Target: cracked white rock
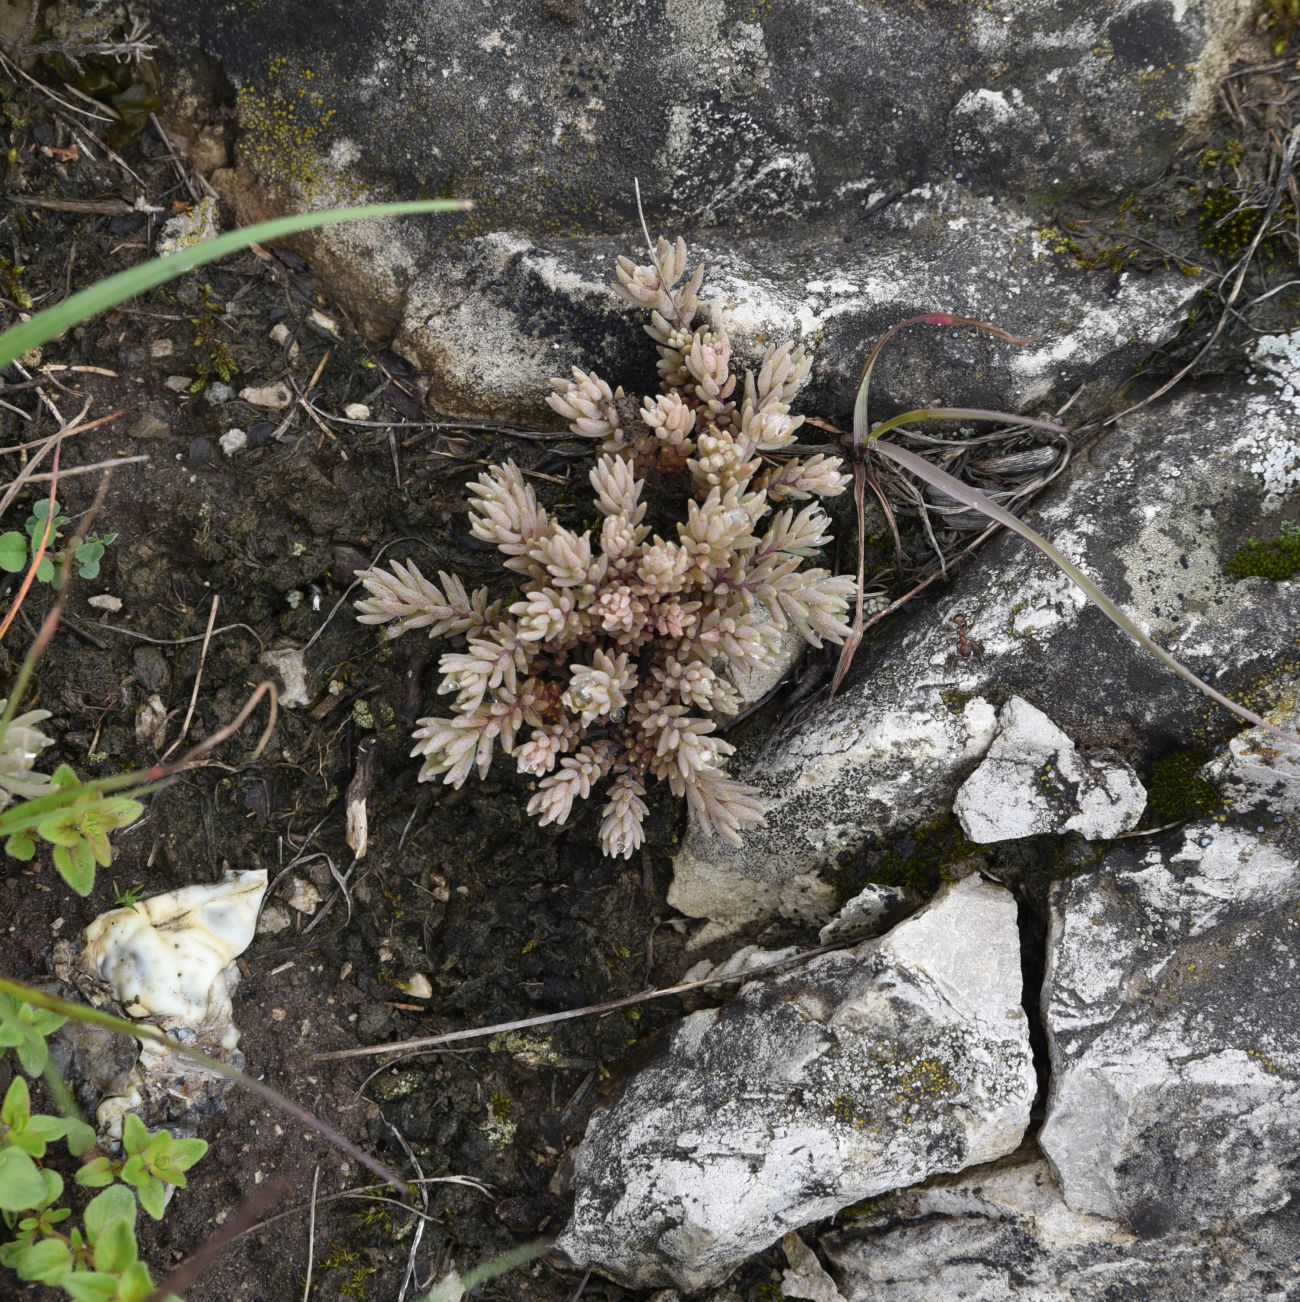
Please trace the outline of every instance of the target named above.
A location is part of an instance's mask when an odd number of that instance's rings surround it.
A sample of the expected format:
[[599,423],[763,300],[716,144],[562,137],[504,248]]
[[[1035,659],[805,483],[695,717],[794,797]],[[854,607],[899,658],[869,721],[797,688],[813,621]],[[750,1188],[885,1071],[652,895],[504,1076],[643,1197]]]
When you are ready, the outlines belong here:
[[1167,1302],[1201,1302],[1209,1296],[1265,1302],[1286,1302],[1300,1292],[1300,1264],[1294,1248],[1300,1234],[1300,1206],[1247,1222],[1239,1235],[1187,1232],[1144,1241],[1120,1223],[1070,1210],[1044,1160],[1026,1153],[1002,1162],[887,1196],[847,1226],[822,1237],[821,1244],[845,1302],[1111,1302],[1118,1297]]
[[[1039,1138],[1072,1209],[1127,1221],[1144,1237],[1202,1228],[1276,1210],[1292,1201],[1300,1150],[1300,1018],[1294,993],[1300,982],[1300,831],[1292,815],[1260,822],[1261,809],[1248,803],[1230,807],[1225,821],[1198,822],[1146,849],[1122,847],[1109,851],[1099,868],[1054,888],[1043,1007],[1053,1068],[1047,1118]],[[1250,767],[1253,757],[1247,751],[1228,764]]]
[[967,837],[975,843],[986,844],[1044,834],[1078,833],[1089,840],[1108,840],[1136,826],[1146,806],[1146,793],[1131,767],[1113,755],[1080,754],[1071,740],[1040,710],[1019,697],[1012,697],[998,714],[999,731],[983,760],[958,791],[953,809]]
[[592,1119],[577,1157],[575,1212],[558,1245],[574,1262],[636,1286],[674,1284],[686,1290],[717,1283],[745,1258],[796,1229],[863,1198],[1011,1152],[1024,1134],[1036,1085],[1022,1005],[1016,906],[1006,889],[972,877],[944,888],[926,908],[879,939],[813,960],[789,975],[751,982],[726,1008],[693,1013],[668,1033],[661,1058],[632,1077],[618,1101]]
[[[1019,538],[996,539],[954,584],[950,597],[861,647],[850,682],[835,698],[748,768],[740,755],[735,770],[764,794],[768,827],[749,831],[740,850],[690,829],[676,857],[670,901],[686,915],[712,920],[704,941],[776,915],[824,926],[834,910],[833,866],[841,855],[869,858],[942,815],[994,738],[997,714],[990,702],[1018,695],[1048,707],[1053,721],[1083,749],[1119,744],[1134,765],[1154,759],[1182,734],[1201,697],[1106,620],[1055,568]],[[1273,679],[1300,626],[1300,583],[1231,579],[1224,563],[1248,539],[1256,537],[1277,485],[1259,467],[1294,437],[1295,410],[1274,384],[1233,381],[1145,409],[1119,424],[1042,497],[1027,517],[1187,666],[1230,695],[1250,694]],[[965,612],[984,650],[968,659],[957,656],[952,617]]]

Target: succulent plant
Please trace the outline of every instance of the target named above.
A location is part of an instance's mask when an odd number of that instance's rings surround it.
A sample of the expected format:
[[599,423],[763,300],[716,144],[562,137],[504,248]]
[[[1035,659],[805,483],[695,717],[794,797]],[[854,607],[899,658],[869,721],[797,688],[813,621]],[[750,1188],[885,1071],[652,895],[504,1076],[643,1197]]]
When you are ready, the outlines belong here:
[[357,604],[361,622],[388,625],[389,637],[426,626],[431,637],[463,637],[466,648],[442,655],[440,693],[454,697],[450,715],[419,720],[414,753],[424,758],[419,778],[461,786],[473,770],[485,777],[498,747],[539,782],[527,808],[543,824],[564,824],[578,801],[608,780],[599,838],[607,855],[629,857],[643,843],[647,783],[665,780],[702,828],[739,844],[742,831],[763,821],[757,791],[727,775],[723,765],[735,749],[718,735],[719,722],[742,708],[735,672],[775,665],[786,630],[794,629],[812,646],[845,640],[855,580],[807,563],[829,541],[829,519],[816,499],[840,494],[849,483],[837,456],[789,454],[803,417],[790,415],[790,403],[809,374],[810,360],[788,344],[768,347],[757,371],[733,374],[730,341],[720,324],[695,326],[701,270],[684,281],[687,247],[660,239],[650,266],[619,259],[616,293],[652,314],[647,329],[659,351],[660,392],[637,403],[590,371],[555,380],[549,402],[576,434],[600,442],[600,454],[589,476],[600,524],[578,533],[550,516],[517,464],[491,467],[469,486],[472,535],[496,546],[521,587],[513,600],[492,602],[485,587],[470,593],[458,577],[440,571],[436,583],[407,561],[361,574],[368,595]]

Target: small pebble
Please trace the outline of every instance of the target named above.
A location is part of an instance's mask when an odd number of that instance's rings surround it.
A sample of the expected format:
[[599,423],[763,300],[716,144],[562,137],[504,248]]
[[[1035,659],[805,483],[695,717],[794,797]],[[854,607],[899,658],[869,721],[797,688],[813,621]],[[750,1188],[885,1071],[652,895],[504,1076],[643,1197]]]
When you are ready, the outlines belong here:
[[213,459],[216,449],[216,445],[206,437],[198,436],[191,441],[188,454],[188,461],[191,466],[197,467],[209,464]]
[[366,405],[361,403],[351,403],[346,406],[344,410],[344,414],[348,419],[364,421],[369,419],[371,414],[370,408]]
[[287,408],[294,400],[292,392],[286,384],[278,383],[266,386],[248,387],[241,390],[239,395],[241,399],[253,405],[276,410]]
[[294,878],[287,902],[289,906],[299,912],[309,915],[314,914],[321,901],[321,896],[315,885],[305,878]]
[[248,442],[248,435],[243,429],[233,428],[220,437],[219,443],[223,453],[229,458],[245,448]]
[[233,389],[225,383],[218,382],[209,385],[204,394],[205,400],[211,405],[220,405],[229,401],[234,395]]
[[94,595],[88,598],[88,604],[93,608],[113,613],[119,612],[122,608],[123,602],[117,597],[106,593]]
[[271,441],[277,428],[276,422],[262,421],[252,425],[247,432],[248,440],[247,446],[252,449],[264,446]]
[[277,903],[272,902],[265,905],[262,910],[257,925],[257,934],[276,934],[288,928],[291,924],[291,920],[287,910]]
[[150,346],[150,356],[156,359],[172,356],[174,350],[174,345],[172,340],[163,338],[153,341]]
[[287,355],[291,361],[296,359],[299,353],[299,346],[296,340],[292,340],[290,328],[282,321],[273,326],[270,332],[270,337],[273,342],[282,347],[287,346]]
[[177,374],[166,377],[164,383],[167,388],[175,392],[182,393],[188,391],[193,381],[191,376]]
[[429,979],[424,973],[416,973],[404,981],[400,981],[396,983],[397,988],[412,997],[420,999],[430,999],[433,994],[433,989]]
[[317,309],[313,309],[306,320],[308,324],[319,332],[335,338],[339,338],[339,325],[334,319]]

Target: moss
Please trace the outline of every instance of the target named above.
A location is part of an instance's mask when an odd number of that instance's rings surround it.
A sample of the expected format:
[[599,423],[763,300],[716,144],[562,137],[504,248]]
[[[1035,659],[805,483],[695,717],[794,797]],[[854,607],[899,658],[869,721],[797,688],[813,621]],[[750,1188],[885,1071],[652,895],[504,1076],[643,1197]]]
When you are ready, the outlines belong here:
[[194,362],[197,378],[191,386],[192,393],[202,390],[213,376],[225,383],[229,383],[239,371],[239,365],[221,331],[220,322],[225,307],[217,300],[212,285],[206,283],[200,288],[197,314],[189,319],[195,331],[192,343]]
[[1300,525],[1293,521],[1286,521],[1282,526],[1278,539],[1272,541],[1256,540],[1245,544],[1226,563],[1225,570],[1234,579],[1260,577],[1278,581],[1288,580],[1300,574]]
[[838,902],[841,906],[869,884],[897,887],[923,894],[931,894],[942,882],[956,880],[958,867],[971,857],[981,853],[981,848],[966,838],[956,818],[949,813],[910,834],[899,836],[885,852],[871,852],[836,868],[833,882]]
[[1209,815],[1219,809],[1223,802],[1220,793],[1199,771],[1209,758],[1208,752],[1189,748],[1175,751],[1155,761],[1147,786],[1148,795],[1147,819],[1158,825]]
[[490,1098],[487,1118],[481,1127],[491,1147],[498,1152],[504,1151],[514,1142],[518,1128],[518,1124],[513,1115],[513,1102],[507,1094],[495,1093]]
[[6,294],[21,310],[28,311],[33,307],[33,300],[23,285],[21,279],[26,267],[20,265],[16,265],[0,257],[0,282]]
[[346,1276],[339,1288],[340,1296],[355,1298],[363,1302],[367,1295],[365,1284],[366,1279],[377,1272],[378,1268],[363,1263],[361,1253],[334,1241],[330,1246],[330,1251],[319,1267],[322,1274],[339,1271]]

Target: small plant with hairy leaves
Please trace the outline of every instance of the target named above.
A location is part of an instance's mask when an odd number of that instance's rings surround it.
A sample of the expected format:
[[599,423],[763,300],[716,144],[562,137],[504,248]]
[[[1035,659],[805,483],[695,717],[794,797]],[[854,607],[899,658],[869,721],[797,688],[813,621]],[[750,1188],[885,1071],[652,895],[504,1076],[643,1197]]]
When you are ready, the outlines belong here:
[[389,625],[388,636],[426,627],[431,637],[463,637],[467,648],[442,655],[440,693],[454,697],[451,715],[420,719],[415,735],[421,778],[461,786],[473,770],[485,778],[497,747],[539,782],[527,810],[543,824],[565,824],[575,804],[609,780],[599,839],[606,855],[629,857],[643,843],[647,782],[665,781],[702,828],[739,845],[743,830],[763,822],[757,791],[727,775],[722,765],[735,748],[717,736],[718,720],[740,712],[736,673],[772,668],[787,629],[814,647],[844,641],[856,581],[808,563],[829,540],[829,520],[817,499],[838,495],[849,485],[839,457],[791,455],[802,417],[791,415],[792,400],[809,375],[810,359],[790,345],[770,346],[757,370],[733,373],[731,343],[721,325],[695,325],[702,268],[686,278],[686,246],[661,239],[648,266],[620,258],[616,293],[651,314],[647,329],[659,352],[660,392],[639,402],[587,371],[554,381],[550,404],[578,435],[599,442],[601,454],[590,474],[598,526],[578,532],[551,518],[514,462],[492,467],[469,486],[471,532],[500,551],[504,567],[522,580],[516,599],[501,603],[442,571],[435,583],[409,562],[361,574],[368,595],[357,604],[361,622]]
[[[32,771],[32,766],[42,750],[53,742],[35,726],[50,716],[48,711],[37,710],[15,717],[0,734],[0,837],[4,837],[5,854],[24,863],[34,858],[39,840],[50,844],[55,867],[66,883],[80,895],[87,896],[93,888],[96,866],[108,867],[113,857],[108,834],[135,823],[144,809],[138,800],[104,791],[101,784],[82,784],[70,767],[62,764],[50,776]],[[9,808],[13,795],[27,797]],[[7,702],[0,702],[0,711],[6,710]]]
[[[167,1185],[184,1186],[184,1173],[207,1151],[205,1140],[175,1140],[165,1129],[151,1136],[135,1114],[125,1120],[122,1161],[93,1153],[94,1129],[75,1117],[34,1113],[29,1085],[23,1075],[15,1075],[0,1105],[0,1220],[10,1236],[0,1244],[0,1266],[13,1271],[21,1281],[59,1287],[75,1302],[143,1302],[156,1290],[147,1266],[139,1260],[135,1230],[137,1203],[156,1219],[162,1219]],[[47,1040],[67,1019],[0,993],[0,1046],[16,1048],[22,1069],[32,1076],[51,1072]],[[64,1200],[65,1180],[52,1166],[52,1146],[61,1141],[71,1159],[84,1158],[73,1177],[77,1186],[102,1189],[82,1210],[80,1226],[69,1225],[74,1213]]]
[[13,530],[0,534],[0,569],[13,573],[27,568],[45,539],[45,549],[36,571],[36,579],[60,589],[63,561],[70,556],[79,577],[90,580],[99,577],[101,560],[106,550],[117,538],[117,533],[100,535],[93,533],[61,549],[54,547],[71,519],[61,513],[57,500],[53,503],[51,519],[51,504],[46,498],[36,502],[22,532]]

